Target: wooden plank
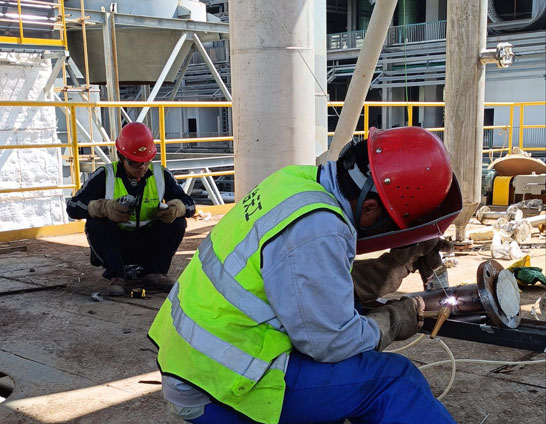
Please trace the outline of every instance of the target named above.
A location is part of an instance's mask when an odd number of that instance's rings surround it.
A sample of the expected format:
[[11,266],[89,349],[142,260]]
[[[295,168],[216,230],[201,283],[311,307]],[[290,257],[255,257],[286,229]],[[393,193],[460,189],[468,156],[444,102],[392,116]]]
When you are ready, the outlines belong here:
[[10,253],[23,251],[23,252],[27,251],[27,246],[26,245],[22,245],[18,246],[0,247],[0,254],[5,254]]

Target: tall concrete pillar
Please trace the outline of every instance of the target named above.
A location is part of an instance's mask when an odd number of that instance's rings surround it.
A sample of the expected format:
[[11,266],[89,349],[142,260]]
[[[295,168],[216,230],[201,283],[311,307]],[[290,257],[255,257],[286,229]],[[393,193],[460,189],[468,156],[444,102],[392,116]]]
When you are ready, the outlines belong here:
[[290,164],[315,164],[315,81],[311,71],[314,67],[314,0],[230,0],[230,42],[234,137],[235,169],[235,197],[238,201],[258,183],[277,169]]
[[315,61],[314,62],[315,84],[315,126],[316,156],[319,156],[328,150],[328,105],[327,82],[327,38],[326,15],[326,0],[314,0],[314,25],[315,29],[314,52]]
[[445,115],[445,145],[451,156],[453,169],[459,180],[463,198],[463,210],[455,221],[457,242],[465,240],[465,227],[479,204],[481,197],[481,179],[483,132],[483,111],[485,88],[485,65],[480,62],[479,53],[486,48],[487,12],[487,0],[470,1],[462,0],[449,0],[447,14],[446,58]]

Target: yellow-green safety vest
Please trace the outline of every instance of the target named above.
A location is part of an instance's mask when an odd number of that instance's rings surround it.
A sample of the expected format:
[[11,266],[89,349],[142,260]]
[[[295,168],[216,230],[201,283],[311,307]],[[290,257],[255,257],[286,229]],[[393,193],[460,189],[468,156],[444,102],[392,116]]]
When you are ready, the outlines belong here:
[[288,166],[272,174],[235,205],[213,229],[207,238],[203,241],[160,309],[149,331],[149,337],[158,347],[158,362],[162,373],[174,375],[201,388],[211,396],[256,421],[264,423],[277,423],[281,413],[285,389],[285,374],[292,343],[268,302],[261,273],[261,252],[264,245],[296,220],[313,211],[326,210],[335,213],[348,222],[336,199],[317,182],[318,167],[313,166]]
[[[146,184],[144,189],[140,207],[139,218],[139,227],[143,227],[155,220],[159,204],[162,200],[165,192],[164,169],[161,164],[153,163],[148,166],[153,175],[146,179]],[[128,194],[127,190],[122,179],[116,176],[119,160],[105,165],[106,177],[106,188],[105,199],[117,199]],[[137,227],[136,209],[127,222],[119,223],[120,227],[127,230],[131,230]]]

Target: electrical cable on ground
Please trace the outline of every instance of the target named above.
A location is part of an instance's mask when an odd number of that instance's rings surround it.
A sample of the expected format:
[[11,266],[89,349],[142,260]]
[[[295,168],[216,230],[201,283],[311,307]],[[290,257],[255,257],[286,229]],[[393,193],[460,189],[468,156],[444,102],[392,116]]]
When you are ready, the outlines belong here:
[[[455,359],[454,355],[447,345],[441,340],[437,338],[438,341],[450,358],[449,360],[445,360],[434,362],[417,367],[421,371],[430,367],[438,365],[452,364],[450,380],[446,388],[437,398],[438,400],[442,400],[450,391],[454,383],[456,374],[456,363],[476,363],[500,365],[525,365],[542,364],[546,363],[546,359],[527,361],[501,361],[491,360],[469,359]],[[415,345],[422,340],[425,334],[421,334],[414,340],[406,345],[396,349],[385,351],[387,353],[397,353]]]

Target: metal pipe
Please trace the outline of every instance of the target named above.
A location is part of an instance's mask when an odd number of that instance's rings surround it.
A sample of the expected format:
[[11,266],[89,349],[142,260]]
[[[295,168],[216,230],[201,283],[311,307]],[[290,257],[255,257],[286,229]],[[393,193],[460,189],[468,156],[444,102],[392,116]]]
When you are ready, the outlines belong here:
[[336,160],[343,146],[351,140],[359,118],[379,58],[397,2],[397,0],[384,0],[375,4],[354,71],[348,89],[345,104],[342,110],[330,148],[325,160]]
[[540,9],[537,10],[535,14],[530,17],[532,18],[507,21],[500,21],[498,16],[494,7],[493,0],[489,0],[488,9],[488,15],[492,22],[488,27],[490,29],[499,31],[500,30],[510,30],[521,29],[526,28],[534,24],[540,20],[546,11],[546,2],[543,0],[533,0],[533,6],[535,1],[539,4]]
[[444,289],[439,289],[407,294],[408,297],[414,297],[418,296],[422,297],[425,303],[425,311],[438,311],[447,304],[448,298],[452,297],[453,301],[449,303],[451,310],[451,315],[473,315],[486,312],[481,302],[478,292],[478,288],[476,284],[468,284],[470,285],[451,286]]

